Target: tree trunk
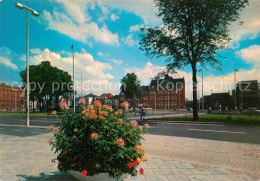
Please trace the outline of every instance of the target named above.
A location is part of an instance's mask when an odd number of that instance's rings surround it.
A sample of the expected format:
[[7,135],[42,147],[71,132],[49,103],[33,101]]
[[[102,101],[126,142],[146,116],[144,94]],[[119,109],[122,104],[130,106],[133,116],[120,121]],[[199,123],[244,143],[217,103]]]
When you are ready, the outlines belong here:
[[196,64],[194,65],[192,65],[192,74],[193,90],[193,121],[198,121],[199,117],[198,119],[198,115],[197,100],[197,79],[196,75],[197,71],[196,68]]

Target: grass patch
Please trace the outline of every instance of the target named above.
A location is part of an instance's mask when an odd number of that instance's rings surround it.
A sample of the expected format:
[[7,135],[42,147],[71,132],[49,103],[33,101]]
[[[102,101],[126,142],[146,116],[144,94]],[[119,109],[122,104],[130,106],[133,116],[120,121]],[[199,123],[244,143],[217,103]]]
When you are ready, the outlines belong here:
[[[238,115],[220,114],[202,114],[204,115],[199,115],[199,122],[212,122],[228,124],[232,124],[249,125],[260,125],[260,116],[258,115]],[[192,121],[192,115],[187,115],[183,116],[169,117],[162,118],[158,118],[155,120],[170,121]]]
[[[0,116],[26,116],[26,112],[22,113],[23,112],[0,112]],[[51,114],[49,113],[43,112],[37,113],[39,112],[35,113],[30,113],[30,116],[46,116]]]

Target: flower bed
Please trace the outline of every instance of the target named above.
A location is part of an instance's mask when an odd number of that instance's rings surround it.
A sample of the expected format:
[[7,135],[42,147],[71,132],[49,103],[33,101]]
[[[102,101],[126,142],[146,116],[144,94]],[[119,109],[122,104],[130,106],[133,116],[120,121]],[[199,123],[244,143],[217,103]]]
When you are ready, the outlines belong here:
[[119,178],[124,174],[129,174],[133,176],[137,175],[138,173],[143,174],[143,168],[136,169],[141,162],[148,159],[144,157],[145,153],[141,146],[142,134],[146,132],[148,127],[147,123],[144,127],[138,125],[136,121],[126,122],[124,119],[124,109],[113,110],[111,106],[101,105],[100,101],[95,101],[94,105],[84,106],[84,101],[80,101],[81,103],[78,109],[74,112],[68,109],[67,104],[63,101],[60,105],[63,110],[63,114],[59,116],[60,124],[60,128],[53,128],[52,126],[48,127],[53,130],[54,138],[49,141],[52,148],[57,155],[57,158],[51,160],[54,162],[58,161],[58,170],[63,171],[72,170],[81,172],[82,175],[94,176],[93,175],[106,172],[112,177]]

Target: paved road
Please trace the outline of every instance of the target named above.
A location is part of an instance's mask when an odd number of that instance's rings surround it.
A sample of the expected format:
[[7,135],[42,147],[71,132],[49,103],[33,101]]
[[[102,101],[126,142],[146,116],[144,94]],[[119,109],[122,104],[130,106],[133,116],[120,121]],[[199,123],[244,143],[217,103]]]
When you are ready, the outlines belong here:
[[148,121],[152,129],[149,130],[149,134],[158,135],[173,136],[178,137],[195,138],[211,140],[225,141],[234,142],[247,143],[260,144],[260,126],[249,126],[227,125],[212,124],[190,123],[162,122]]

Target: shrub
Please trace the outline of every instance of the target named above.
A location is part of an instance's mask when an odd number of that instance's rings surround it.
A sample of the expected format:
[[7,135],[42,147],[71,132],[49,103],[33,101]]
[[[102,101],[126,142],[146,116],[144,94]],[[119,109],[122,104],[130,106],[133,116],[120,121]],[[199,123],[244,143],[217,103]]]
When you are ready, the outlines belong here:
[[[143,126],[138,126],[136,121],[126,122],[124,119],[124,110],[113,110],[110,106],[102,105],[97,101],[92,105],[85,107],[82,102],[80,107],[74,112],[68,109],[64,103],[60,104],[63,110],[63,114],[59,116],[60,126],[59,128],[49,127],[53,130],[54,136],[53,140],[50,140],[50,144],[57,155],[58,167],[60,171],[74,170],[79,171],[84,175],[89,175],[91,176],[103,172],[108,172],[111,177],[118,178],[123,174],[137,175],[138,171],[143,174],[143,169],[137,170],[137,166],[141,161],[145,161],[145,151],[141,147],[142,134],[147,131],[148,125]],[[56,160],[52,160],[53,163]]]

